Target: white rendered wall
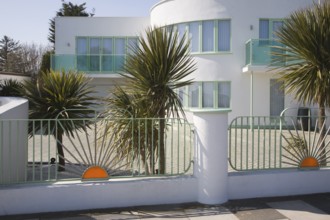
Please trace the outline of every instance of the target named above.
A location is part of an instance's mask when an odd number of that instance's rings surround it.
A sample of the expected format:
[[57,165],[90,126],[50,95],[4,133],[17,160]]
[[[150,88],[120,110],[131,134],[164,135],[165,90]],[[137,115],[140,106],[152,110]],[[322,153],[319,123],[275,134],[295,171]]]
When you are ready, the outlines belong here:
[[[242,69],[245,65],[245,43],[250,39],[259,39],[259,18],[266,18],[273,19],[287,17],[290,13],[298,9],[306,7],[312,4],[314,0],[164,0],[153,7],[151,11],[151,24],[157,26],[167,25],[186,22],[215,19],[231,19],[231,52],[227,53],[193,54],[197,63],[197,70],[190,76],[196,81],[219,81],[223,80],[231,82],[232,105],[231,106],[232,111],[229,115],[230,122],[235,116],[251,115],[251,78],[249,73],[242,73]],[[276,78],[277,76],[268,72],[255,74],[254,80],[253,107],[254,110],[253,115],[260,115],[265,116],[270,114],[269,105],[269,88],[263,85],[269,85],[270,78]],[[298,103],[293,103],[290,98],[286,98],[285,103],[289,107]]]
[[[26,99],[14,97],[0,97],[0,170],[0,183],[9,183],[12,181],[24,181],[25,177],[25,170],[27,163],[28,130],[27,124],[28,114],[28,102]],[[21,120],[14,120],[10,121],[10,119],[23,119]]]
[[[166,178],[124,179],[111,180],[106,182],[87,182],[83,183],[79,182],[63,183],[48,185],[25,185],[7,188],[0,188],[0,216],[5,215],[29,213],[51,212],[75,210],[110,208],[149,205],[183,203],[197,201],[197,190],[198,186],[197,179],[193,177],[184,177],[174,178],[168,177]],[[30,201],[33,197],[33,202]]]
[[251,172],[233,172],[228,175],[228,195],[229,199],[240,199],[262,197],[270,197],[283,196],[298,195],[319,193],[330,192],[330,169],[314,170],[306,170],[304,171],[296,169],[292,169],[288,170],[265,171]]

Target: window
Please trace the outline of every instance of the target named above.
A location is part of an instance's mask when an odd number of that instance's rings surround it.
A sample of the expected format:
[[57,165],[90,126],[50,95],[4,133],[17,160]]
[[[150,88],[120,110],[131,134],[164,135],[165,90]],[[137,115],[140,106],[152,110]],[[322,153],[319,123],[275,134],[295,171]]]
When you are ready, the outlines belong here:
[[191,108],[212,109],[230,109],[230,99],[231,95],[230,91],[231,87],[231,83],[227,81],[216,81],[214,82],[196,82],[186,87],[178,89],[177,92],[182,103],[185,108]]
[[177,27],[177,31],[179,35],[179,40],[181,40],[184,36],[186,32],[186,24],[182,23],[180,24],[178,24]]
[[199,34],[199,22],[191,22],[193,23],[189,23],[189,34],[190,42],[191,52],[199,52],[199,43],[200,39]]
[[191,84],[188,88],[189,93],[188,94],[188,98],[189,96],[188,101],[189,99],[188,106],[191,107],[199,107],[199,85],[198,83],[195,83]]
[[[204,53],[229,52],[231,49],[231,22],[228,18],[227,20],[212,20],[198,21],[186,23],[182,23],[174,25],[175,28],[178,32],[180,39],[187,32],[186,36],[190,43],[191,53],[201,53],[206,52]],[[165,28],[169,29],[174,26],[166,26]]]
[[114,53],[113,50],[113,38],[103,38],[102,55],[102,71],[112,71],[113,67],[113,58],[112,54]]
[[213,92],[214,90],[213,85],[215,83],[211,82],[202,82],[202,107],[205,108],[210,108],[214,107],[214,96]]
[[209,52],[214,51],[214,21],[203,21],[202,24],[202,51],[205,52]]
[[270,116],[279,116],[284,109],[284,105],[285,99],[284,90],[282,89],[283,83],[284,82],[279,82],[275,79],[271,79],[270,82]]
[[230,38],[230,20],[219,20],[218,23],[218,51],[230,51],[230,43],[231,45]]
[[138,45],[138,39],[136,38],[128,38],[127,43],[128,41],[127,46],[127,54],[132,54],[132,50],[136,48]]
[[103,41],[103,45],[102,50],[103,48],[103,54],[113,54],[113,39],[111,38],[104,38]]
[[218,83],[218,108],[230,108],[230,82],[220,82],[222,83]]
[[284,22],[283,19],[260,19],[259,22],[259,39],[275,39],[276,37],[276,31],[277,31],[282,27]]
[[131,53],[132,46],[128,46],[131,45],[136,46],[138,43],[138,37],[77,37],[76,40],[77,69],[80,71],[85,71],[100,72],[105,71],[109,72],[114,71],[118,71],[122,69],[124,64],[125,60],[127,54]]

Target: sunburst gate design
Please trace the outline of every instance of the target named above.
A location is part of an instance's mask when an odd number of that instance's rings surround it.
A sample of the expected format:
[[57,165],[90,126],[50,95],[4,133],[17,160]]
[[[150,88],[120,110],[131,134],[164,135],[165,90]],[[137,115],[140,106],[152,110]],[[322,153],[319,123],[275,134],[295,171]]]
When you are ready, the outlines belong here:
[[330,141],[330,125],[327,129],[327,121],[325,117],[321,130],[325,129],[325,134],[323,138],[318,131],[318,118],[315,122],[312,127],[312,119],[309,118],[308,126],[302,126],[301,121],[298,120],[298,125],[293,118],[286,118],[281,135],[285,141],[282,142],[282,155],[284,164],[292,165],[302,169],[315,169],[319,168],[322,164],[326,164],[330,156],[327,156],[330,151],[329,147]]
[[[91,119],[70,119],[69,121],[74,128],[74,120],[82,120],[85,125],[83,129],[75,130],[61,143],[64,153],[64,159],[66,164],[63,168],[66,170],[60,174],[64,173],[71,178],[81,178],[82,180],[107,179],[113,176],[127,175],[131,174],[130,164],[127,160],[118,158],[117,154],[121,154],[116,147],[118,139],[116,130],[109,131],[107,124],[110,123],[111,119],[95,118]],[[58,121],[58,126],[63,126],[63,122]],[[68,123],[68,119],[67,121],[64,123]],[[62,166],[59,163],[58,166]]]

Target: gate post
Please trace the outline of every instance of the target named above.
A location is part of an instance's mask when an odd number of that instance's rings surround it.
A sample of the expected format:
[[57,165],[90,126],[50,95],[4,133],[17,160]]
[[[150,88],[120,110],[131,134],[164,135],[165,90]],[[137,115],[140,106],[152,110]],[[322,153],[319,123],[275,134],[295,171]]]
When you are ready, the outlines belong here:
[[208,110],[206,111],[193,111],[193,119],[195,127],[196,136],[195,153],[195,159],[194,172],[198,180],[198,201],[205,204],[220,204],[226,202],[228,199],[228,164],[227,160],[228,144],[228,111],[218,110]]

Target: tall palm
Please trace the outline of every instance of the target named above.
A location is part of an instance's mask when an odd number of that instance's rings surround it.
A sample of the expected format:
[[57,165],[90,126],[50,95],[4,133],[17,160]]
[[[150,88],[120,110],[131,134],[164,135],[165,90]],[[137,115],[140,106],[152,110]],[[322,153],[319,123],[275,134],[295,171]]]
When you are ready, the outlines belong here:
[[128,58],[125,64],[123,77],[127,80],[127,87],[130,88],[130,93],[134,94],[134,99],[135,107],[140,108],[137,112],[143,112],[145,117],[158,118],[159,122],[159,173],[165,174],[165,122],[164,118],[171,116],[175,116],[184,115],[181,102],[175,90],[178,88],[188,85],[192,82],[191,79],[187,80],[187,78],[195,69],[195,64],[190,54],[190,48],[185,38],[180,38],[178,34],[170,29],[158,28],[147,28],[145,38],[139,38],[139,46],[131,48],[132,53]]
[[[285,46],[276,48],[281,51],[275,54],[279,63],[286,59],[286,65],[279,68],[280,76],[280,80],[285,83],[286,92],[294,94],[295,98],[305,104],[317,103],[319,107],[318,120],[318,125],[321,141],[325,135],[325,128],[322,128],[325,118],[325,108],[330,106],[330,1],[325,1],[322,5],[315,4],[309,8],[297,11],[291,14],[277,34],[279,42]],[[324,154],[325,154],[324,143],[320,145]],[[323,165],[327,162],[323,159],[322,163]]]
[[37,79],[36,82],[29,81],[25,81],[23,94],[29,101],[29,119],[59,119],[58,121],[52,120],[48,122],[41,122],[37,121],[30,123],[29,128],[30,135],[33,135],[36,130],[41,130],[47,132],[52,135],[57,139],[57,149],[59,156],[59,171],[64,171],[65,163],[64,153],[62,145],[63,136],[64,134],[73,136],[73,131],[76,129],[84,129],[88,126],[84,120],[65,120],[67,119],[88,118],[93,111],[89,108],[94,104],[92,101],[93,99],[90,95],[92,91],[88,84],[89,80],[82,74],[75,73],[70,71],[66,73],[65,71],[60,72],[50,71],[51,72],[41,74]]
[[[86,17],[91,16],[91,17],[95,14],[92,12],[93,13],[88,13],[84,10],[86,10],[86,3],[83,3],[79,5],[75,4],[63,2],[62,4],[62,8],[58,11],[56,13],[56,17],[71,16],[75,16]],[[55,18],[51,19],[50,20],[50,25],[48,39],[50,42],[51,43],[55,44]]]

